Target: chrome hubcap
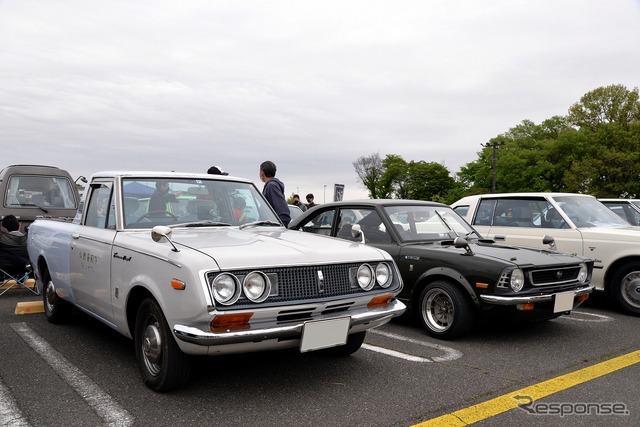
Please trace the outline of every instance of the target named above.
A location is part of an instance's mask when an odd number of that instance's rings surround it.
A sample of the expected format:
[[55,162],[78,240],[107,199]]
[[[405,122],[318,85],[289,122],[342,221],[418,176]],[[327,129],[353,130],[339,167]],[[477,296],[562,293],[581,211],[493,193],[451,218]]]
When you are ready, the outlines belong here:
[[160,372],[162,352],[162,340],[158,326],[156,323],[147,324],[142,342],[142,349],[144,356],[145,364],[147,368],[152,375],[156,375]]
[[637,308],[640,308],[640,271],[634,271],[625,276],[621,283],[622,289],[622,296],[627,303]]
[[446,331],[451,325],[454,319],[455,312],[452,299],[446,293],[438,289],[429,291],[423,301],[422,312],[428,325],[434,330],[440,332]]

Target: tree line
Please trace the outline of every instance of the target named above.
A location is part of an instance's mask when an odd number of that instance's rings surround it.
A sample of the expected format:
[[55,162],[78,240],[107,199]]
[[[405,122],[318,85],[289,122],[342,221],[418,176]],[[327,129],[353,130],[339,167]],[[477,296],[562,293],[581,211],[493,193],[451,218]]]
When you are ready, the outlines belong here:
[[477,160],[466,164],[455,175],[439,163],[422,161],[405,161],[400,155],[388,154],[382,159],[378,153],[359,157],[353,164],[359,180],[367,190],[370,198],[396,198],[440,201],[449,204],[467,195],[492,192],[495,159],[495,192],[567,192],[591,194],[597,197],[629,198],[640,197],[640,104],[638,87],[631,90],[622,85],[611,85],[588,92],[570,107],[566,116],[554,116],[538,124],[526,119],[506,132],[490,139],[477,154]]

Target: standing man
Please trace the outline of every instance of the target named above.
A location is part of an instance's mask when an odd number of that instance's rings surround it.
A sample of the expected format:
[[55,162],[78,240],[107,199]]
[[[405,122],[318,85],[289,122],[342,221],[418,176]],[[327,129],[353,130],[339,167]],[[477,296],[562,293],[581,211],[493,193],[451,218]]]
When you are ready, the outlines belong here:
[[314,195],[311,193],[310,193],[306,195],[307,204],[306,205],[307,209],[311,209],[313,207],[318,205],[314,202]]
[[307,209],[306,205],[301,202],[298,194],[293,194],[292,199],[292,204],[296,206],[302,210],[303,212]]
[[260,166],[259,177],[265,184],[262,193],[276,213],[284,225],[288,226],[290,219],[290,214],[284,191],[284,183],[275,177],[276,173],[276,165],[270,161],[265,161]]

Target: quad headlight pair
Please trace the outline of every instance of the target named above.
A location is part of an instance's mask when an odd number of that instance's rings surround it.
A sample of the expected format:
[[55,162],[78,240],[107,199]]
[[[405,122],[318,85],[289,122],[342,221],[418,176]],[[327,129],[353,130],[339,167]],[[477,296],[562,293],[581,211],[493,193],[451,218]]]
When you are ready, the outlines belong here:
[[386,263],[383,262],[376,265],[374,269],[370,264],[362,264],[357,269],[355,277],[357,283],[360,288],[366,291],[371,290],[377,283],[381,288],[386,288],[390,286],[392,282],[392,272],[390,266]]
[[211,284],[211,289],[214,299],[219,303],[223,305],[233,305],[240,297],[242,293],[251,301],[257,303],[263,302],[269,295],[272,287],[270,279],[264,273],[257,271],[253,271],[243,277],[242,282],[238,276],[228,273],[222,273],[215,277]]

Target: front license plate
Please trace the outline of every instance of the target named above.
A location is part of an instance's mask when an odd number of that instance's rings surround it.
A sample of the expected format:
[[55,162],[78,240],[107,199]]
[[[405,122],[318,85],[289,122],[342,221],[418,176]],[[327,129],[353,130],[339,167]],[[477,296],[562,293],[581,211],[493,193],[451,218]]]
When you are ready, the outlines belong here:
[[300,351],[304,352],[346,344],[350,322],[350,317],[348,317],[334,319],[306,322],[303,328]]
[[559,293],[555,295],[554,312],[555,313],[573,310],[573,305],[575,293],[573,292],[565,292],[563,293]]

